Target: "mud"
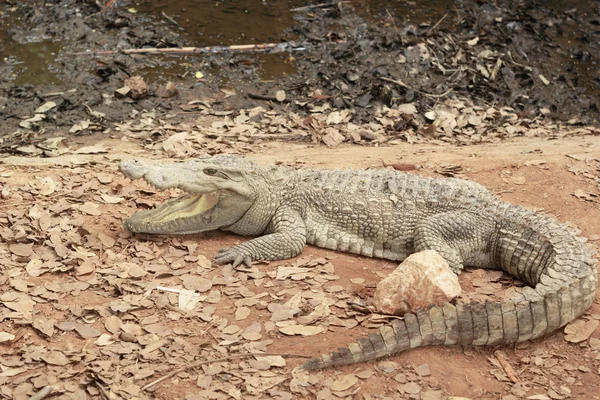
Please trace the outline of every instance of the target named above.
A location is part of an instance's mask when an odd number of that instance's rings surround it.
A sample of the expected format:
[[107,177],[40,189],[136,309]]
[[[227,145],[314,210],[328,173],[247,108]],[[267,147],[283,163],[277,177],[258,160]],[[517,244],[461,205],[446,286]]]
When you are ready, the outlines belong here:
[[[600,35],[600,8],[597,3],[574,0],[566,2],[548,1],[442,2],[349,1],[333,7],[291,12],[301,2],[287,1],[257,4],[248,1],[226,2],[120,2],[118,6],[101,8],[93,1],[58,0],[52,1],[5,2],[1,6],[0,63],[0,146],[6,150],[54,135],[68,135],[73,125],[91,119],[91,127],[70,134],[82,135],[114,129],[115,123],[125,120],[143,110],[155,110],[159,115],[185,110],[190,101],[205,101],[217,112],[262,105],[283,113],[295,112],[304,115],[325,106],[335,109],[352,109],[354,123],[369,123],[378,107],[413,103],[422,114],[438,102],[451,98],[466,98],[478,106],[506,106],[531,119],[561,120],[596,125],[598,118]],[[207,54],[199,56],[106,55],[94,56],[82,52],[150,47],[205,46],[290,41],[301,44],[305,51],[273,54]],[[115,98],[114,93],[130,75],[142,75],[150,86],[151,96],[136,101]],[[58,104],[41,119],[24,128],[18,124],[34,115],[37,108],[50,100]],[[157,97],[157,89],[168,81],[175,83],[180,94],[168,99]],[[286,103],[270,102],[249,97],[248,93],[272,98],[278,90],[286,91]]]

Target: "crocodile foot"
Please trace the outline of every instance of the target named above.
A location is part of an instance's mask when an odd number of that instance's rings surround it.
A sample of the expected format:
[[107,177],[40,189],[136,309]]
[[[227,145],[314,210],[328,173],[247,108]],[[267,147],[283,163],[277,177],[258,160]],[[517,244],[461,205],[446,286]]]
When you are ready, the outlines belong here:
[[252,257],[248,250],[243,248],[240,246],[235,246],[233,247],[220,249],[217,255],[213,258],[213,262],[219,265],[226,264],[231,262],[234,268],[238,266],[242,263],[247,266],[250,266],[252,261]]

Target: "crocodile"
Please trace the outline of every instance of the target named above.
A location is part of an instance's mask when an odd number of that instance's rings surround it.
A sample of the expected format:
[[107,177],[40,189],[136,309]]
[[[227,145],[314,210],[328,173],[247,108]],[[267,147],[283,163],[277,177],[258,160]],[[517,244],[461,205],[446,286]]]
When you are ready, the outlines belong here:
[[454,272],[458,274],[466,267],[499,269],[526,283],[510,299],[481,302],[449,302],[410,312],[357,341],[328,354],[308,360],[302,367],[309,370],[373,360],[421,346],[432,345],[496,345],[516,343],[541,337],[556,330],[584,313],[592,303],[598,285],[597,264],[583,240],[553,218],[506,202],[475,182],[453,178],[432,178],[385,169],[314,170],[273,165],[261,166],[243,157],[218,155],[177,162],[146,163],[138,160],[122,161],[119,169],[132,180],[141,178],[158,189],[178,188],[185,193],[153,209],[139,212],[123,221],[129,231],[159,234],[187,234],[219,229],[243,235],[262,235],[238,245],[220,250],[213,260],[217,264],[231,263],[235,267],[257,260],[282,260],[298,255],[307,243],[329,249],[391,260],[402,260],[412,253],[424,250],[434,250],[444,257]]

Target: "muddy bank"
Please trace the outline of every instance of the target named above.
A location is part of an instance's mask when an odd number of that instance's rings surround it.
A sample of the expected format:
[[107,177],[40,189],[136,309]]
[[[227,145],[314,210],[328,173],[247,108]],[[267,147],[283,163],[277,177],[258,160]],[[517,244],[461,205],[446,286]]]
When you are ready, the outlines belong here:
[[[136,117],[141,110],[153,110],[162,115],[180,112],[174,122],[196,118],[183,113],[207,108],[217,113],[260,105],[284,114],[292,112],[305,116],[315,112],[351,109],[353,123],[370,123],[380,106],[396,107],[411,102],[422,115],[441,102],[462,98],[478,107],[510,107],[523,118],[537,121],[557,119],[573,123],[596,124],[598,119],[600,16],[599,5],[579,1],[559,2],[501,1],[494,4],[474,2],[418,2],[400,5],[395,2],[373,1],[364,6],[349,2],[330,7],[290,12],[298,3],[293,1],[249,7],[245,2],[196,5],[182,1],[164,7],[159,3],[121,3],[117,6],[100,8],[94,1],[7,2],[2,6],[0,44],[3,61],[0,67],[0,134],[4,151],[54,135],[84,135],[113,129],[115,123]],[[159,48],[290,41],[301,44],[305,51],[271,54],[216,54],[173,56],[124,55],[96,56],[78,54],[85,51],[152,47]],[[149,85],[150,95],[142,99],[118,98],[115,93],[131,75],[141,75]],[[171,98],[158,97],[157,90],[169,80],[177,86],[178,94]],[[257,96],[270,99],[283,89],[285,102],[257,100]],[[50,101],[56,105],[36,118],[36,109]],[[400,121],[395,130],[419,129]],[[201,15],[213,16],[212,23],[202,22]],[[419,126],[431,122],[420,116]]]

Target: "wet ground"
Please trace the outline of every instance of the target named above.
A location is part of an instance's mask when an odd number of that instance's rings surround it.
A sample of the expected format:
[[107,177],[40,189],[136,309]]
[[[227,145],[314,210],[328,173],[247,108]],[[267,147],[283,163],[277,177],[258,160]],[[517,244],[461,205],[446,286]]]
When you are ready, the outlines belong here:
[[[116,122],[125,120],[142,110],[154,110],[160,114],[199,110],[199,102],[216,113],[261,105],[283,113],[294,112],[304,116],[323,109],[352,109],[354,123],[370,123],[379,107],[413,103],[422,115],[441,101],[456,98],[466,99],[478,107],[507,106],[530,120],[557,120],[596,125],[598,118],[600,35],[600,14],[598,2],[576,1],[500,1],[492,3],[467,0],[459,2],[351,1],[329,7],[290,12],[300,1],[160,2],[120,3],[65,0],[50,1],[4,2],[1,6],[0,53],[0,108],[2,148],[6,150],[57,134],[64,136],[76,125],[86,124],[84,129],[74,129],[77,135],[113,129]],[[192,55],[93,55],[89,52],[151,47],[166,48],[181,46],[205,46],[293,42],[293,47],[305,50],[262,55],[250,52]],[[142,75],[149,87],[149,95],[143,99],[118,98],[115,93],[130,75]],[[169,98],[157,96],[168,80],[178,88],[178,95]],[[42,114],[37,108],[50,101],[56,105]],[[283,89],[287,99],[278,103],[275,94]],[[411,129],[411,125],[401,124],[396,129]],[[416,124],[428,123],[422,118]]]

